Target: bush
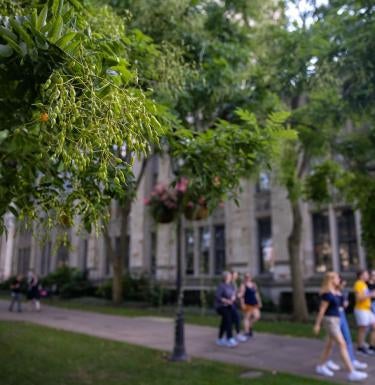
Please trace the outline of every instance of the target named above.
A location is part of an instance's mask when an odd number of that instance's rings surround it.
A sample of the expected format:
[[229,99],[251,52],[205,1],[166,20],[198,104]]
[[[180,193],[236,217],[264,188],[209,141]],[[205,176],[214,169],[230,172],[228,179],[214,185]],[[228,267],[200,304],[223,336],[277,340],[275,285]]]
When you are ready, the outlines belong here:
[[[280,311],[284,313],[290,313],[290,315],[293,311],[293,302],[292,293],[290,292],[281,292],[280,294],[280,298],[279,307]],[[319,308],[319,293],[306,292],[305,295],[306,300],[308,309],[309,312],[312,313],[316,312]]]
[[90,295],[94,294],[94,289],[91,283],[87,278],[85,273],[75,268],[65,266],[59,268],[53,272],[49,274],[41,280],[42,286],[43,288],[48,289],[50,293],[59,295],[63,298],[71,298]]
[[[159,284],[152,282],[147,275],[143,275],[138,278],[133,277],[129,274],[125,274],[123,278],[122,283],[124,300],[129,301],[145,302],[155,306],[159,306],[174,302],[175,298],[175,290],[165,288]],[[110,299],[112,298],[112,278],[102,283],[96,290],[96,295],[103,298]]]
[[16,277],[17,276],[13,276],[9,277],[9,278],[5,280],[0,283],[0,290],[5,291],[6,291],[10,290],[10,286],[12,282]]
[[[0,290],[3,291],[8,291],[12,290],[10,288],[11,284],[17,277],[17,275],[12,275],[14,276],[11,276],[7,279],[1,282],[0,285]],[[25,277],[23,277],[21,283],[21,293],[26,293],[27,289],[27,281]]]

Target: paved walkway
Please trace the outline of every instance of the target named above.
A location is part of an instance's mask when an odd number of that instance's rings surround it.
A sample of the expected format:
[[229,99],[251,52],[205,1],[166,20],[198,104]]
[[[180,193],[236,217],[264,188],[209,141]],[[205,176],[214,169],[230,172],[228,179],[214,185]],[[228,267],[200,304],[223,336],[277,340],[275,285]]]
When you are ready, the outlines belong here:
[[[311,377],[316,377],[313,371],[323,345],[322,341],[303,338],[296,338],[259,333],[250,341],[241,344],[235,349],[215,346],[216,330],[211,327],[185,325],[186,347],[189,356],[237,364],[250,369],[260,369],[285,372]],[[153,317],[138,317],[134,318],[108,315],[44,306],[41,313],[26,311],[22,313],[11,313],[7,311],[8,302],[0,301],[0,320],[26,321],[45,326],[125,342],[171,352],[173,345],[174,328],[172,319]],[[360,358],[369,364],[369,378],[365,383],[366,385],[375,384],[375,357]],[[339,371],[335,377],[335,381],[344,382],[346,378],[343,371]],[[336,351],[335,360],[339,362]]]

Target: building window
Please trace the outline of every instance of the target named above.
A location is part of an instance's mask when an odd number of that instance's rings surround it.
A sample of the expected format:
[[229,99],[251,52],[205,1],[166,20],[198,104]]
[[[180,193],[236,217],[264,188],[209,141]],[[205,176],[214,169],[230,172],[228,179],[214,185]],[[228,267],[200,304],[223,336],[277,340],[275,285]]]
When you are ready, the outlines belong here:
[[313,246],[315,262],[315,266],[316,272],[324,272],[332,270],[332,251],[330,238],[329,221],[328,212],[322,212],[318,213],[312,213],[313,229]]
[[185,271],[186,275],[194,275],[194,252],[195,244],[194,233],[194,229],[185,229]]
[[274,249],[273,247],[272,236],[271,217],[265,217],[257,219],[258,241],[258,253],[260,264],[260,270],[262,273],[269,272],[273,272],[275,263]]
[[225,226],[223,225],[219,225],[214,227],[214,263],[214,271],[215,275],[220,275],[225,269],[226,264],[225,241]]
[[65,245],[60,245],[57,252],[57,267],[67,266],[69,259],[69,251],[67,246]]
[[210,254],[211,236],[210,227],[206,226],[199,228],[199,270],[200,274],[209,274],[210,270],[210,264],[209,262],[210,258]]
[[256,192],[260,193],[261,192],[269,192],[271,188],[271,181],[269,173],[265,172],[261,172],[258,177],[258,180],[256,186]]
[[52,243],[50,242],[48,242],[44,244],[42,249],[41,258],[40,273],[43,275],[45,275],[49,273],[50,271],[50,267],[51,253]]
[[355,221],[353,210],[349,209],[343,209],[345,210],[336,211],[337,231],[338,235],[338,250],[339,254],[340,266],[341,271],[351,271],[356,270],[359,266],[359,261],[356,230]]
[[18,273],[26,274],[30,268],[30,247],[26,247],[24,248],[20,248],[18,251]]

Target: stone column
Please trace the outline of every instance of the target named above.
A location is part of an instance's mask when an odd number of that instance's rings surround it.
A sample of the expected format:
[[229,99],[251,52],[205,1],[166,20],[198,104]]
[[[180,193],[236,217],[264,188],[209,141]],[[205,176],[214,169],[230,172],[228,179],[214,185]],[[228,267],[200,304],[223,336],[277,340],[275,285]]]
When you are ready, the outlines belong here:
[[290,279],[290,268],[288,247],[287,242],[292,226],[292,221],[290,203],[287,195],[287,191],[282,187],[274,183],[273,182],[271,192],[271,207],[272,229],[272,239],[275,258],[274,278],[277,280],[286,280]]
[[71,242],[69,253],[69,266],[77,268],[81,268],[80,259],[81,255],[80,254],[80,247],[81,239],[79,235],[77,234],[77,230],[79,226],[79,222],[78,218],[75,218],[74,223],[74,225],[70,231],[70,244]]
[[[94,232],[91,232],[88,237],[87,263],[87,268],[89,271],[90,278],[100,278],[104,276],[98,270],[99,266],[98,265],[98,255],[99,249],[98,245],[99,241]],[[103,253],[101,256],[103,257]]]
[[[176,231],[174,222],[170,224],[158,224],[156,229],[157,237],[156,266],[157,271],[156,275],[157,279],[173,281],[175,279],[176,267],[176,250],[175,235]],[[171,174],[170,161],[167,155],[159,158],[159,167],[158,182],[169,184],[171,178]]]
[[[131,209],[129,228],[131,232],[130,246],[129,265],[131,271],[142,272],[145,268],[145,237],[147,236],[145,233],[145,222],[146,208],[144,204],[145,178],[142,178],[138,190],[136,198],[133,202]],[[134,165],[134,173],[137,177],[139,173],[142,165],[142,160],[137,160]]]
[[[252,230],[249,224],[254,215],[252,190],[249,181],[241,181],[242,192],[239,196],[239,207],[232,201],[225,203],[226,242],[227,264],[231,267],[242,272],[248,271],[255,272],[257,269],[257,261],[252,242]],[[252,207],[252,212],[251,214],[250,207]]]
[[16,224],[14,216],[10,214],[5,214],[5,225],[7,229],[7,236],[3,235],[1,245],[2,267],[3,270],[2,275],[2,279],[6,279],[12,275],[12,256],[17,254],[14,251],[15,244]]

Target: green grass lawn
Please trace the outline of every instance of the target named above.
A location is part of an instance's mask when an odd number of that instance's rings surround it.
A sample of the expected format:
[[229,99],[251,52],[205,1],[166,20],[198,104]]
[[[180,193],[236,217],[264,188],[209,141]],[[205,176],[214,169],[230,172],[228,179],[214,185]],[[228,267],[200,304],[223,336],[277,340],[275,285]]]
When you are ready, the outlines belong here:
[[[115,307],[108,303],[103,302],[93,303],[95,302],[87,303],[83,300],[59,300],[55,299],[45,301],[46,304],[65,308],[96,312],[107,314],[132,317],[145,316],[174,317],[174,309],[170,307],[166,308],[139,308],[128,306]],[[300,323],[282,320],[272,321],[263,319],[255,325],[255,331],[298,337],[316,338],[313,334],[312,329],[313,325],[309,323]],[[214,314],[210,313],[203,315],[195,308],[185,307],[185,319],[187,323],[198,325],[218,327],[219,317]]]
[[244,379],[239,376],[248,370],[241,367],[197,359],[187,363],[172,363],[167,360],[165,353],[153,350],[69,332],[55,330],[21,322],[6,322],[0,321],[0,385],[185,385],[326,385],[330,382],[309,379],[283,374],[265,373],[257,379]]

